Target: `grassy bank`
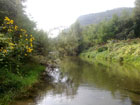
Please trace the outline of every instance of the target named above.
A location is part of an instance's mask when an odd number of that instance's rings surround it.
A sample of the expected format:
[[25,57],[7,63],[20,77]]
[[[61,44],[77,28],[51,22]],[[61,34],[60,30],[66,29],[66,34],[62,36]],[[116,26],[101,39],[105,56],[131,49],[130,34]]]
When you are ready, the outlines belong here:
[[45,70],[45,67],[40,65],[41,64],[35,63],[27,63],[24,65],[22,65],[19,71],[19,73],[9,72],[11,71],[5,70],[0,70],[0,80],[1,78],[0,83],[0,105],[9,105],[7,104],[13,100],[13,99],[22,95],[26,94],[26,93],[28,90],[29,89],[35,84],[39,82],[39,77],[41,73]]
[[82,57],[82,58],[90,60],[102,60],[113,61],[117,61],[125,63],[129,63],[135,65],[135,66],[140,65],[140,39],[135,39],[131,40],[127,40],[119,41],[114,40],[108,41],[109,42],[103,45],[97,45],[88,49],[89,50],[85,51],[79,55]]

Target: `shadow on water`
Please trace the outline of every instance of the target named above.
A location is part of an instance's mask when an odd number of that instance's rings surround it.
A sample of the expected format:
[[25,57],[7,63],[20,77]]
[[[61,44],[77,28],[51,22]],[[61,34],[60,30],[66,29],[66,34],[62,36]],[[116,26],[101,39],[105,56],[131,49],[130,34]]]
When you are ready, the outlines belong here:
[[[67,58],[62,61],[58,70],[58,68],[51,72],[50,73],[50,74],[53,78],[52,82],[49,85],[44,82],[43,83],[42,88],[35,97],[21,101],[17,101],[13,104],[16,105],[94,105],[140,105],[140,69],[132,66],[130,65],[122,65],[115,63],[115,64],[107,62],[95,62],[89,63],[81,60],[81,59],[72,57],[74,58]],[[38,86],[39,87],[42,85]]]

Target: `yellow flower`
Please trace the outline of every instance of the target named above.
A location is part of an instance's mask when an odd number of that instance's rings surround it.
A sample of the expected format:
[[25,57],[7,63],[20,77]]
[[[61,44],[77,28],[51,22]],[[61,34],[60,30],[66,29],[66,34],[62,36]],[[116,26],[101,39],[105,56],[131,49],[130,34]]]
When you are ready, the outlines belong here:
[[28,41],[28,39],[25,40]]
[[34,41],[32,40],[34,39],[30,38],[30,42]]
[[7,50],[5,49],[4,48],[3,53],[7,53]]
[[7,17],[6,16],[4,20],[6,21],[10,21],[11,20]]
[[19,29],[17,28],[19,27],[15,25],[15,30]]
[[33,46],[31,42],[30,46],[33,47]]
[[29,34],[24,35],[27,37],[28,35]]
[[24,55],[27,56],[27,54]]
[[6,25],[5,27],[2,28],[5,29],[6,29]]
[[10,24],[10,22],[7,22],[7,24]]
[[33,50],[34,49],[28,48],[27,51],[29,53],[31,53]]
[[15,22],[12,20],[9,22],[12,24]]

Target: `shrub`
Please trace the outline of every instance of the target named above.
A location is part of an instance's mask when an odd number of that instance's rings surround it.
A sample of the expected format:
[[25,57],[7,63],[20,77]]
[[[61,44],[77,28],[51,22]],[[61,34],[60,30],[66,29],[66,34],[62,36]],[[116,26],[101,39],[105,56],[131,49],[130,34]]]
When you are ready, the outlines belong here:
[[14,20],[12,20],[7,17],[5,17],[4,22],[1,27],[0,30],[1,34],[0,32],[0,68],[5,67],[10,70],[11,68],[12,67],[17,68],[19,67],[18,63],[20,62],[21,64],[21,61],[32,53],[33,49],[33,43],[34,37],[32,35],[28,35],[26,31],[27,30],[22,29],[21,30],[18,26],[14,25]]

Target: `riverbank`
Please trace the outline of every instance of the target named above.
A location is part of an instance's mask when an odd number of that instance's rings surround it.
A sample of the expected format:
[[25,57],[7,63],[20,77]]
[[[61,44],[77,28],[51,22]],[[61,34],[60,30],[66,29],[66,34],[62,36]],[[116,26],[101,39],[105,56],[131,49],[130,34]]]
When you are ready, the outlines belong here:
[[109,42],[103,45],[99,45],[92,47],[80,54],[80,58],[81,56],[82,58],[90,61],[93,60],[101,60],[114,61],[118,61],[124,63],[128,63],[136,66],[140,65],[139,63],[140,61],[140,39],[131,39],[133,40],[128,39],[130,40],[125,40],[119,41],[115,40],[107,41]]
[[1,84],[0,89],[0,105],[8,105],[9,102],[13,101],[14,98],[15,100],[15,98],[20,96],[24,96],[28,90],[32,88],[33,85],[39,82],[40,75],[42,74],[46,67],[38,63],[33,62],[27,63],[21,66],[21,68],[19,72],[20,73],[14,73],[10,71],[5,70],[1,70],[0,73],[1,73],[0,78],[2,79],[3,77],[4,81],[3,79],[0,84]]

